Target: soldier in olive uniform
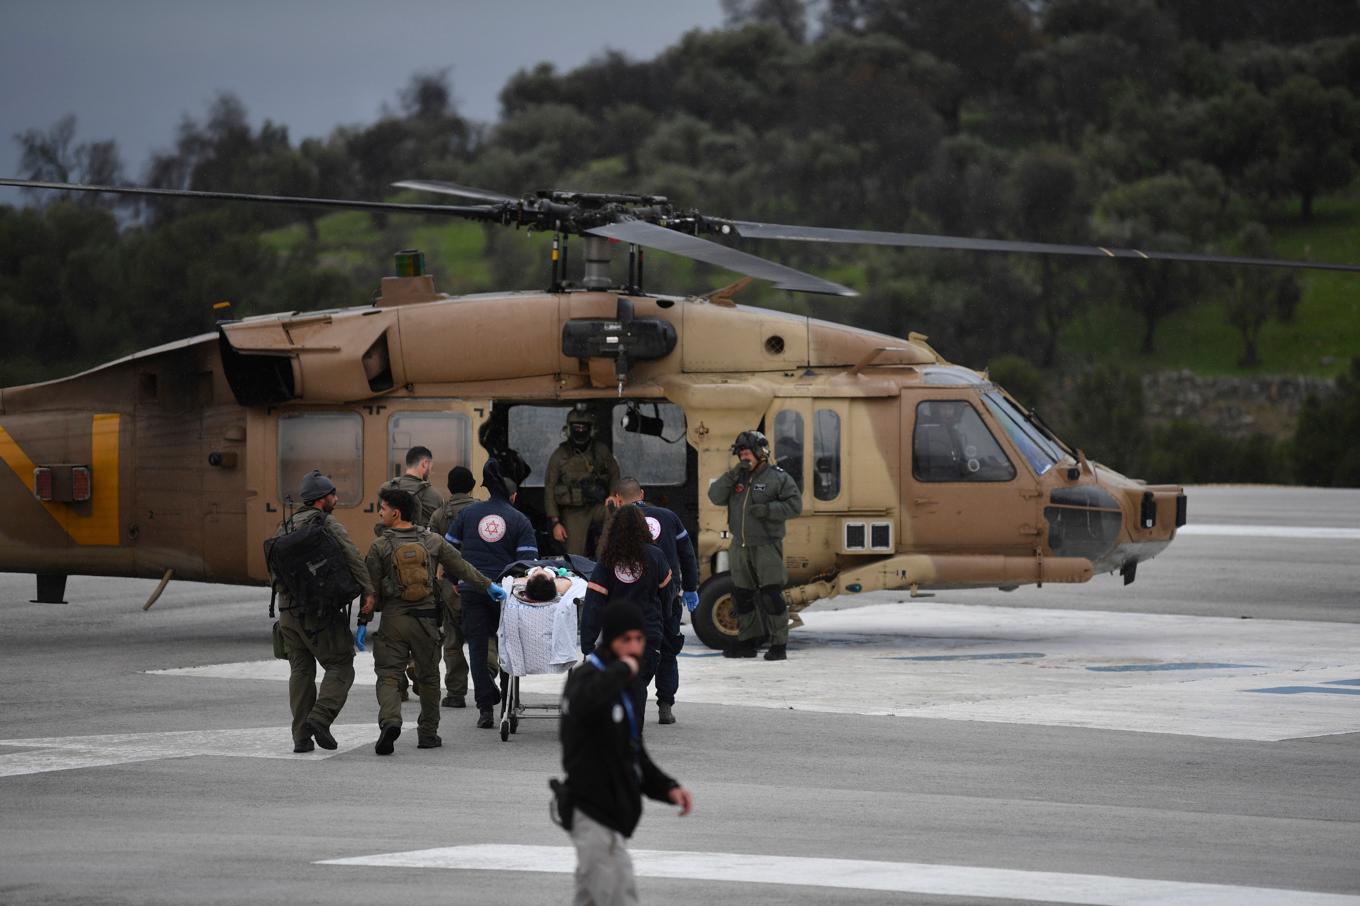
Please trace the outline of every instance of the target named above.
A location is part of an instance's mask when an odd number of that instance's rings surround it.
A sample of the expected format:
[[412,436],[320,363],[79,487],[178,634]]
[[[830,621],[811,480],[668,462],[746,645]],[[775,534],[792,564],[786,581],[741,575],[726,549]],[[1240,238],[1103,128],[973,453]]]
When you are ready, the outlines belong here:
[[[354,640],[346,619],[337,614],[318,619],[294,614],[291,600],[283,593],[280,600],[279,624],[285,641],[290,667],[289,692],[295,753],[313,752],[316,743],[327,749],[337,749],[337,744],[329,729],[346,701],[354,679]],[[347,568],[367,599],[375,590],[363,559],[342,525],[330,515],[337,502],[336,488],[329,478],[314,470],[303,479],[299,496],[305,506],[280,528],[277,535],[296,530],[314,521],[324,521],[323,529],[344,551]],[[319,693],[315,684],[316,665],[319,661],[324,671]]]
[[445,502],[429,480],[433,465],[433,453],[425,446],[415,446],[408,451],[405,458],[406,467],[403,474],[384,483],[381,489],[394,489],[409,492],[416,500],[418,509],[412,522],[423,527],[428,526],[433,515]]
[[[378,755],[391,754],[402,724],[398,677],[413,659],[418,672],[421,706],[418,724],[418,748],[435,748],[443,744],[437,733],[440,718],[438,668],[443,611],[436,589],[436,566],[442,566],[445,572],[495,597],[502,590],[469,564],[445,540],[412,522],[418,505],[406,491],[381,490],[379,515],[385,530],[369,549],[365,562],[370,582],[377,590],[377,607],[382,613],[381,625],[373,640],[380,733],[374,749]],[[359,641],[367,635],[367,624],[376,608],[368,601],[360,613]]]
[[595,438],[595,419],[589,412],[574,410],[568,415],[566,423],[567,437],[551,455],[545,475],[545,511],[553,525],[553,538],[564,546],[568,554],[587,555],[588,538],[592,528],[602,524],[606,512],[604,503],[613,485],[620,477],[619,467],[609,448]]
[[[444,647],[445,683],[448,692],[442,701],[443,706],[453,708],[465,708],[468,689],[469,666],[464,651],[466,640],[462,624],[462,602],[455,585],[441,571],[439,580],[446,613]],[[429,525],[431,531],[443,538],[462,510],[479,501],[470,494],[475,486],[475,480],[470,470],[458,465],[448,473],[447,486],[451,496],[431,517]],[[497,642],[493,635],[488,641],[488,661],[494,676],[498,662]]]
[[728,657],[754,657],[760,640],[768,636],[770,646],[765,660],[785,660],[789,621],[787,605],[782,593],[787,580],[783,551],[786,521],[802,513],[802,497],[793,477],[771,462],[768,439],[758,431],[743,431],[737,438],[731,449],[740,459],[738,465],[712,483],[708,492],[711,502],[728,508],[731,574],[734,583],[733,602],[739,621],[738,641],[723,653]]

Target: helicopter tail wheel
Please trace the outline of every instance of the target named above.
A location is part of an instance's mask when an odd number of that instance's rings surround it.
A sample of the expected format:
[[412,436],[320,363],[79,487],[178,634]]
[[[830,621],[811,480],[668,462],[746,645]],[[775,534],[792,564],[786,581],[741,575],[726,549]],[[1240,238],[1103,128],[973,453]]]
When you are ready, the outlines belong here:
[[691,623],[699,639],[710,648],[721,650],[726,648],[736,641],[739,629],[732,594],[734,584],[729,573],[723,573],[710,578],[699,590],[699,604],[691,617]]

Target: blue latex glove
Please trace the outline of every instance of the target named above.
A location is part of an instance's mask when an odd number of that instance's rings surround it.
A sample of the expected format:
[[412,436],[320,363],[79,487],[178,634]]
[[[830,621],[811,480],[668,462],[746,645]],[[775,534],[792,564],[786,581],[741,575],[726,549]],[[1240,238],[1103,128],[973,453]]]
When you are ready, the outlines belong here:
[[368,631],[367,624],[359,624],[355,634],[356,647],[358,651],[362,652],[366,650],[365,643]]
[[504,601],[507,596],[505,589],[499,583],[493,583],[487,590],[487,594],[494,602],[499,603]]
[[686,607],[691,613],[695,611],[699,603],[699,597],[697,591],[684,591],[682,594],[683,601]]

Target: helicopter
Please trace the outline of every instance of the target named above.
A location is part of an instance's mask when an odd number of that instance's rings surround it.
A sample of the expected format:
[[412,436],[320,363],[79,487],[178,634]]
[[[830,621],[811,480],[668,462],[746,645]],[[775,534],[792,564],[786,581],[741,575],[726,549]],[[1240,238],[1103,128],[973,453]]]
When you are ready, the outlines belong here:
[[[1099,573],[1119,573],[1126,584],[1173,540],[1188,518],[1183,487],[1146,484],[1090,460],[984,374],[947,360],[916,332],[904,338],[736,303],[734,296],[754,278],[791,291],[850,296],[849,288],[716,241],[763,239],[1357,271],[1354,265],[760,223],[711,216],[652,195],[543,191],[517,197],[448,182],[409,180],[394,185],[475,202],[460,205],[332,199],[0,179],[0,186],[430,214],[553,234],[547,289],[453,296],[439,293],[419,251],[403,250],[369,306],[220,319],[213,331],[129,355],[80,374],[0,391],[0,569],[36,574],[37,602],[61,602],[69,574],[161,578],[147,609],[172,579],[261,586],[269,583],[262,543],[275,532],[304,473],[318,467],[339,489],[335,515],[356,538],[370,533],[378,486],[400,472],[407,449],[429,447],[439,468],[465,465],[478,474],[487,459],[514,449],[532,467],[517,502],[530,515],[543,513],[543,470],[571,410],[589,412],[625,474],[639,479],[649,500],[677,511],[695,541],[703,582],[691,625],[705,645],[722,649],[736,638],[725,513],[701,492],[731,465],[731,439],[754,426],[769,435],[773,458],[803,489],[803,513],[789,522],[785,548],[791,616],[820,599],[885,590],[921,591],[1086,582]],[[698,297],[653,293],[644,287],[647,251],[681,255],[745,275],[739,282]],[[572,237],[585,244],[579,278],[569,274]],[[613,255],[627,250],[626,279],[614,280]]]

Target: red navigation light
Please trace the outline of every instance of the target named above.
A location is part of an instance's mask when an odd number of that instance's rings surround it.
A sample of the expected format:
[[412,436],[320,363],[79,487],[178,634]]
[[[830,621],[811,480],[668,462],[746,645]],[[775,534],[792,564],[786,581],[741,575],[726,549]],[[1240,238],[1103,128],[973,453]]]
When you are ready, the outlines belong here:
[[51,469],[46,467],[34,468],[34,494],[40,500],[49,502],[54,499],[54,490],[53,473]]
[[89,501],[92,496],[92,478],[90,468],[83,466],[77,466],[72,468],[72,501],[81,502]]

